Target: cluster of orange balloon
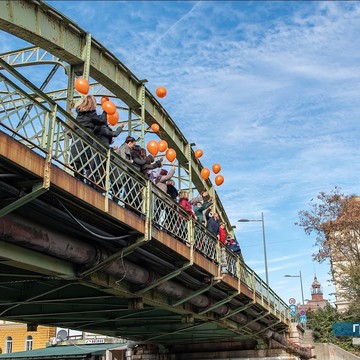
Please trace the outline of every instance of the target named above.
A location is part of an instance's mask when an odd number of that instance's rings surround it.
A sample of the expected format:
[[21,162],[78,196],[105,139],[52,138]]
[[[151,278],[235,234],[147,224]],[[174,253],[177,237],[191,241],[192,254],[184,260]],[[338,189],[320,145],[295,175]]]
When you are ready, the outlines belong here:
[[116,105],[111,101],[110,102],[109,97],[105,96],[104,95],[101,99],[102,108],[107,114],[107,120],[110,125],[116,125],[120,118],[118,113],[116,109]]
[[[204,180],[207,180],[210,176],[210,170],[207,168],[203,168],[201,171],[201,175]],[[222,185],[224,181],[224,177],[220,174],[215,177],[215,184],[218,186]],[[218,164],[214,164],[212,167],[213,172],[216,174],[220,172],[221,168],[222,167]]]
[[83,78],[77,78],[74,85],[76,90],[80,93],[84,95],[88,94],[89,90],[89,83],[87,79]]
[[[224,181],[224,177],[220,174],[216,176],[214,182],[215,180],[215,184],[218,186],[222,185]],[[221,166],[220,165],[216,163],[217,164],[213,164],[212,169],[214,173],[214,174],[218,174],[221,170]]]
[[[201,171],[201,177],[205,180],[207,180],[210,176],[210,170],[207,168],[203,168]],[[224,177],[220,174],[215,177],[215,184],[218,186],[222,185],[224,181]],[[212,170],[214,174],[218,174],[221,170],[221,167],[218,163],[214,164],[213,163]],[[197,149],[195,152],[195,154],[196,158],[200,158],[203,154],[203,152],[201,149]]]
[[173,162],[176,158],[176,153],[174,149],[168,148],[168,144],[165,140],[161,140],[158,142],[154,140],[150,140],[147,144],[147,148],[148,152],[154,156],[155,156],[160,152],[165,152],[166,157],[169,162]]

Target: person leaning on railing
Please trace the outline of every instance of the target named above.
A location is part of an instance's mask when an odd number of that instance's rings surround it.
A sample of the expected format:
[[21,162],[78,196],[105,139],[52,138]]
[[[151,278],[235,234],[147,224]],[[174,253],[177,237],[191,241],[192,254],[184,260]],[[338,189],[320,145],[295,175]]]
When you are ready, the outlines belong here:
[[211,212],[213,207],[214,206],[211,206],[205,211],[205,215],[207,223],[206,225],[207,229],[211,232],[216,236],[218,235],[220,225],[219,224],[219,218],[218,213],[214,212],[214,213]]
[[[75,177],[84,181],[84,177],[93,177],[96,170],[95,156],[94,158],[92,148],[82,139],[84,139],[90,144],[94,144],[93,139],[89,136],[80,128],[76,126],[75,132],[83,137],[81,138],[74,135],[70,151],[71,155],[71,159],[70,162],[75,171]],[[97,104],[94,95],[86,95],[75,109],[77,113],[76,122],[83,126],[90,133],[94,134],[95,126],[107,124],[107,115],[104,111],[101,116],[97,114],[96,109]]]
[[167,192],[167,181],[171,179],[175,172],[175,167],[173,164],[169,172],[168,170],[161,168],[155,169],[149,172],[149,178],[155,186],[161,190],[161,192],[157,192],[158,196],[155,197],[154,204],[154,221],[161,227],[166,219],[167,213],[165,202],[167,197],[170,197]]
[[161,167],[162,165],[163,158],[159,158],[161,159],[155,161],[154,157],[150,154],[146,155],[146,150],[139,145],[135,145],[131,150],[131,155],[133,162],[133,166],[139,171],[148,176],[148,172],[149,170]]
[[167,194],[176,202],[179,195],[179,193],[175,186],[175,181],[173,180],[168,180],[166,184],[167,184]]
[[[129,182],[124,180],[125,174],[118,174],[118,177],[124,185],[123,185],[121,190],[125,207],[131,210],[133,209],[133,203],[132,205],[134,199],[137,195],[137,191],[133,189],[134,183],[130,178]],[[131,136],[127,136],[124,142],[120,147],[114,146],[114,151],[122,158],[132,166],[133,165],[133,161],[131,153],[132,149],[136,146],[136,142],[135,138]]]
[[136,142],[135,138],[131,136],[127,136],[124,142],[120,147],[114,146],[114,151],[121,157],[125,160],[130,163],[133,163],[132,155],[131,154],[131,150],[135,147],[136,143]]
[[[213,204],[213,200],[211,197],[207,202],[199,201],[194,205],[194,211],[198,221],[204,225],[205,225],[204,211]],[[205,197],[204,193],[203,194]]]

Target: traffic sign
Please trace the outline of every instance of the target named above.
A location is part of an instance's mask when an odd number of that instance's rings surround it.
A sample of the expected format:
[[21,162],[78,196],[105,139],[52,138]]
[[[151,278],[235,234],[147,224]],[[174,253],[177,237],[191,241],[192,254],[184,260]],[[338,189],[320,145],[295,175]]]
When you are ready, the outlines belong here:
[[290,305],[289,306],[290,310],[290,314],[291,316],[295,316],[296,315],[297,309],[296,305],[292,304]]
[[299,321],[302,322],[306,322],[307,320],[307,316],[306,315],[302,315],[299,317]]
[[289,300],[289,304],[296,304],[296,299],[294,298],[290,298]]
[[300,316],[306,315],[306,314],[305,310],[300,310],[299,312]]

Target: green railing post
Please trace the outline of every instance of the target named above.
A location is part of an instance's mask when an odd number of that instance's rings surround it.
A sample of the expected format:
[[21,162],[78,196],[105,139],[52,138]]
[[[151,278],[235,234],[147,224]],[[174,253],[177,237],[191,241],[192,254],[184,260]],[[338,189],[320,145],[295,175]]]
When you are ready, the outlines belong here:
[[109,148],[108,150],[107,148],[106,162],[106,166],[105,187],[105,211],[108,212],[109,210],[109,191],[110,175],[110,171],[111,153],[111,148]]
[[145,104],[146,92],[145,83],[142,83],[140,92],[142,93],[140,94],[141,98],[140,100],[141,106],[141,145],[144,149],[145,147],[145,129],[146,125],[145,118]]
[[154,200],[153,202],[154,195],[152,192],[152,184],[149,179],[146,183],[146,185],[143,190],[144,201],[143,204],[145,216],[145,226],[144,239],[147,240],[151,240],[152,236],[152,226],[153,210],[153,206]]

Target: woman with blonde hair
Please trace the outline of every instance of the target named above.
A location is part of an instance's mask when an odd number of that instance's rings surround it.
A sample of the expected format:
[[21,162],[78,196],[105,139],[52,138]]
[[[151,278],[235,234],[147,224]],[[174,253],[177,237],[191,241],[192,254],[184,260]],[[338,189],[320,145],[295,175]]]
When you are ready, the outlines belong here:
[[103,125],[107,123],[107,115],[105,111],[100,115],[97,114],[96,109],[97,104],[94,95],[86,95],[81,102],[76,108],[77,115],[76,122],[82,126],[80,127],[76,127],[75,132],[80,136],[73,136],[73,142],[71,148],[71,163],[75,171],[75,177],[83,180],[83,176],[93,178],[90,180],[95,181],[98,176],[95,176],[96,168],[96,163],[94,150],[90,145],[94,144],[93,140],[87,133],[95,134],[94,133],[95,126]]
[[195,219],[197,219],[197,217],[193,209],[193,207],[192,203],[189,199],[189,195],[188,191],[180,191],[179,196],[179,205],[180,205],[185,209],[187,213]]

